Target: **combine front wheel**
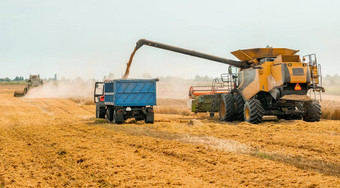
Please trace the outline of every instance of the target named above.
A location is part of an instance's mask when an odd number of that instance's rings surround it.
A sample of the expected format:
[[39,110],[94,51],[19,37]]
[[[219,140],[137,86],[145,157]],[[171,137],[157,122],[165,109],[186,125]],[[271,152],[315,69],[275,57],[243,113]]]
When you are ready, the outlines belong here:
[[226,94],[222,94],[221,96],[221,100],[220,104],[219,113],[220,120],[230,122],[234,120],[235,119],[234,114],[234,98],[232,94],[230,93]]
[[321,106],[318,101],[311,101],[313,102],[309,102],[305,103],[307,112],[303,117],[303,120],[309,122],[311,122],[320,121],[322,112],[321,111]]
[[235,103],[235,120],[242,121],[244,121],[244,115],[243,113],[244,109],[244,105],[245,103],[240,93],[236,93],[235,95],[234,93]]
[[257,99],[251,99],[247,101],[246,100],[244,107],[244,117],[245,121],[249,122],[250,123],[256,124],[261,122],[264,114],[264,110],[259,100]]

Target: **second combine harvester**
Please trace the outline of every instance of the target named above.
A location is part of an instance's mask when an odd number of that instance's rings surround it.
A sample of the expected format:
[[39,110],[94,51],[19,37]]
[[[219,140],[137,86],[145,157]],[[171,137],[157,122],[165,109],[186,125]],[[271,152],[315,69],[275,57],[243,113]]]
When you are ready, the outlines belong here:
[[[230,65],[229,72],[227,75],[228,80],[221,79],[230,86],[228,90],[220,92],[214,92],[213,86],[211,91],[199,97],[202,100],[209,97],[213,99],[208,106],[212,106],[210,112],[219,112],[220,119],[226,121],[242,120],[252,123],[260,123],[264,115],[275,115],[280,119],[302,119],[309,122],[319,121],[321,117],[321,107],[315,96],[315,92],[324,92],[324,88],[320,84],[320,75],[321,71],[320,67],[317,63],[315,54],[303,56],[303,62],[301,62],[300,56],[295,54],[299,51],[285,48],[258,48],[239,50],[231,52],[239,61],[232,60],[203,53],[164,44],[152,41],[141,39],[137,43],[129,63],[131,63],[134,54],[141,46],[146,45],[171,51],[214,61]],[[234,73],[230,71],[233,66],[239,69]],[[314,100],[308,95],[308,91],[314,94]]]

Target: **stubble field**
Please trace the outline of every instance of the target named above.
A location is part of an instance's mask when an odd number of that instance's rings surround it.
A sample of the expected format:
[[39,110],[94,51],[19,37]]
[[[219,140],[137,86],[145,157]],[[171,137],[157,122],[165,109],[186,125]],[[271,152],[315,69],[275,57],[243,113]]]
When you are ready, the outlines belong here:
[[0,86],[0,187],[30,187],[64,186],[69,187],[94,187],[135,186],[139,187],[160,186],[213,187],[267,186],[274,187],[340,187],[340,120],[325,120],[315,123],[307,123],[300,120],[290,121],[266,121],[258,125],[254,125],[243,122],[224,123],[215,118],[209,118],[205,115],[195,115],[186,110],[186,101],[177,99],[159,99],[155,117],[155,124],[151,125],[131,120],[122,125],[109,124],[104,120],[95,120],[95,107],[90,98],[65,99],[49,98],[14,98],[12,92],[22,86]]

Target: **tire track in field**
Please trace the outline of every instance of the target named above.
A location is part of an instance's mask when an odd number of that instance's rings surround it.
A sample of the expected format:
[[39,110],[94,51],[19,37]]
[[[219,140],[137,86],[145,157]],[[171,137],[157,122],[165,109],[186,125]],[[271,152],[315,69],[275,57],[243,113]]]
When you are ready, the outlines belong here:
[[303,158],[298,156],[283,154],[279,152],[273,151],[270,152],[258,150],[237,141],[228,139],[222,139],[210,136],[191,135],[185,134],[181,134],[171,133],[163,131],[157,131],[149,127],[143,126],[145,127],[132,126],[134,127],[113,125],[111,126],[101,126],[108,129],[112,129],[116,131],[123,132],[130,135],[141,136],[146,136],[166,140],[171,140],[197,145],[204,145],[204,146],[222,151],[242,154],[246,154],[257,157],[280,162],[291,165],[303,170],[308,170],[317,172],[326,175],[331,176],[340,177],[340,164],[336,163],[332,163],[322,160],[314,160]]

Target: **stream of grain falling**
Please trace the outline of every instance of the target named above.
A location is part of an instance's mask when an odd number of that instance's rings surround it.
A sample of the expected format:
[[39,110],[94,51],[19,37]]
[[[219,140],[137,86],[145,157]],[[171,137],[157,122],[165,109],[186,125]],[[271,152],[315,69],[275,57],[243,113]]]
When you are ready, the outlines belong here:
[[137,49],[136,47],[132,53],[131,53],[129,61],[128,61],[125,73],[122,78],[125,79],[127,79],[129,75],[130,71],[130,67],[132,63],[133,58],[137,50]]

